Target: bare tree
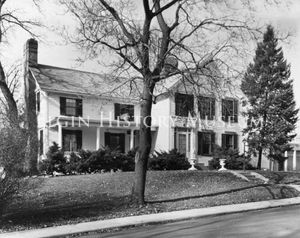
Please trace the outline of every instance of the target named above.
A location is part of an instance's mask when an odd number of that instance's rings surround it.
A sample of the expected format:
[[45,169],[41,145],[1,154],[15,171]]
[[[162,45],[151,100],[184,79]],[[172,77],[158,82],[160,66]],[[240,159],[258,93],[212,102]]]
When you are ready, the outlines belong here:
[[[104,0],[83,0],[77,1],[61,0],[71,14],[76,17],[79,24],[75,35],[69,34],[69,39],[87,52],[87,58],[97,58],[100,62],[103,55],[105,59],[105,65],[113,69],[112,75],[123,80],[140,92],[141,104],[140,135],[139,148],[136,154],[136,161],[135,170],[136,174],[133,195],[134,201],[140,204],[145,203],[144,198],[147,164],[151,146],[151,109],[156,97],[155,92],[156,87],[163,85],[165,79],[172,76],[178,75],[184,82],[188,82],[196,87],[204,86],[199,79],[199,75],[205,76],[205,84],[215,88],[221,80],[229,82],[240,75],[241,64],[237,64],[248,54],[245,44],[256,38],[260,31],[252,15],[256,5],[249,1],[205,0],[201,1],[189,0],[151,0],[136,1],[124,0],[120,1]],[[222,74],[211,73],[210,66],[213,61]],[[168,67],[175,67],[171,70],[167,70]],[[108,55],[115,55],[110,58]]]
[[[4,69],[3,59],[1,57],[0,62],[0,90],[3,96],[1,100],[3,102],[3,106],[6,112],[6,115],[10,126],[19,127],[20,120],[17,102],[15,96],[15,90],[17,87],[17,77],[19,76],[20,70],[18,67],[13,67],[9,70]],[[9,32],[15,28],[23,30],[30,34],[32,36],[36,36],[32,31],[32,27],[41,25],[38,22],[22,18],[15,9],[10,9],[6,7],[7,0],[0,0],[0,46],[4,46],[5,42],[9,41],[8,36]],[[33,154],[27,154],[31,161],[38,156]],[[30,143],[29,142],[29,147],[33,147],[37,145]],[[33,2],[37,5],[37,0]],[[37,170],[34,167],[33,170]],[[0,55],[4,58],[5,56]]]

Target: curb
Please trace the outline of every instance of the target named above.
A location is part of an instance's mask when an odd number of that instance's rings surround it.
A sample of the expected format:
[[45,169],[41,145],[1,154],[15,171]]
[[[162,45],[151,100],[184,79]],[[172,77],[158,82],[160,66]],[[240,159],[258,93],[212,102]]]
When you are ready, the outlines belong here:
[[215,215],[222,215],[226,214],[250,211],[271,208],[294,205],[300,204],[300,197],[293,198],[274,200],[229,205],[187,210],[168,212],[155,214],[143,215],[96,221],[80,223],[79,224],[65,225],[54,227],[45,228],[15,232],[5,233],[0,234],[0,238],[31,238],[52,237],[75,234],[76,233],[91,232],[106,229],[131,226],[164,222],[176,221]]

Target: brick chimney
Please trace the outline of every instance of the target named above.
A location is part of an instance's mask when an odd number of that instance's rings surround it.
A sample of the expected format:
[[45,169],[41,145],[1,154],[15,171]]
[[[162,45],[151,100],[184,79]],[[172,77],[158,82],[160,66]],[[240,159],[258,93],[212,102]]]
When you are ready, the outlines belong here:
[[32,38],[26,41],[24,49],[24,58],[25,62],[24,63],[28,65],[26,66],[36,66],[38,63],[38,41]]

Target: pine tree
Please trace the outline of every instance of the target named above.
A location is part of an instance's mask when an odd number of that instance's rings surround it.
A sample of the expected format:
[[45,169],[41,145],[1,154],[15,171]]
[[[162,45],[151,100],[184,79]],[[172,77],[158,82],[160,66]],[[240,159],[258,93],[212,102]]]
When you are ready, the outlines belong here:
[[296,135],[294,132],[296,126],[298,110],[295,104],[293,90],[293,82],[290,78],[290,66],[284,58],[282,48],[278,46],[278,41],[274,34],[274,30],[272,26],[268,26],[263,38],[262,42],[258,43],[253,63],[249,65],[242,82],[241,87],[248,100],[247,107],[245,114],[248,120],[247,127],[243,131],[248,137],[249,152],[258,153],[258,159],[257,168],[261,169],[262,156],[264,152],[268,154],[268,158],[273,159],[281,163],[284,161],[284,152],[291,150],[289,143]]

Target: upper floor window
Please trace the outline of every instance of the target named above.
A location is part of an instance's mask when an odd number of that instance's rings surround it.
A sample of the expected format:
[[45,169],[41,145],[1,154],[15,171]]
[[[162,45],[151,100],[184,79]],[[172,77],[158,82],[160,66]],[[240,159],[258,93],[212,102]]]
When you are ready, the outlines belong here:
[[215,143],[215,133],[211,132],[198,132],[198,154],[201,155],[212,155],[213,151],[213,147]]
[[233,99],[222,99],[222,120],[226,122],[230,121],[231,122],[238,122],[238,101]]
[[194,113],[194,97],[193,95],[177,93],[175,95],[175,115],[177,116],[188,117],[188,116],[190,112],[192,116]]
[[200,96],[198,98],[198,109],[200,114],[200,118],[203,119],[213,120],[215,115],[215,98]]
[[134,119],[134,105],[125,104],[121,104],[115,103],[115,119],[131,121],[135,120]]
[[229,149],[238,149],[238,135],[236,134],[222,134],[222,148]]
[[60,97],[60,113],[61,115],[72,116],[82,116],[82,99],[76,99],[70,98]]

